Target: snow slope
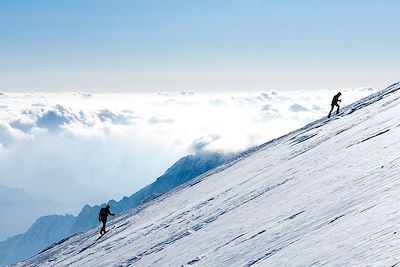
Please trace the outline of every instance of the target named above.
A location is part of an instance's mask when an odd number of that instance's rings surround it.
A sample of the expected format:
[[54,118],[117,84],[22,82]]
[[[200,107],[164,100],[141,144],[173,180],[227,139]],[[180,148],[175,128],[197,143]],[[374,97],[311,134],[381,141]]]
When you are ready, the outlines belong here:
[[109,222],[116,227],[97,242],[98,228],[72,237],[19,264],[23,266],[37,265],[42,266],[184,266],[339,266],[389,266],[400,264],[400,141],[400,84],[396,84],[384,90],[347,107],[342,117],[324,118],[287,135],[249,151],[236,160],[185,184],[164,195],[119,216]]

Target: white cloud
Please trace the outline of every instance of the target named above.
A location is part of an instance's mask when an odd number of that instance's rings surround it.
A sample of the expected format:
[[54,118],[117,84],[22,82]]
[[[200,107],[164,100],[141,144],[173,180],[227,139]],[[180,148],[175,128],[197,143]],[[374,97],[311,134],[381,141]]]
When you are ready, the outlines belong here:
[[299,104],[295,103],[296,104],[292,104],[289,108],[290,111],[295,112],[301,112],[310,111],[307,108]]
[[132,123],[132,121],[136,118],[132,115],[130,114],[133,112],[127,111],[123,111],[119,113],[115,113],[107,109],[103,109],[98,112],[97,115],[101,121],[109,121],[113,124],[118,124],[127,125]]
[[147,121],[152,124],[164,123],[169,124],[173,124],[173,119],[167,118],[162,118],[152,117]]

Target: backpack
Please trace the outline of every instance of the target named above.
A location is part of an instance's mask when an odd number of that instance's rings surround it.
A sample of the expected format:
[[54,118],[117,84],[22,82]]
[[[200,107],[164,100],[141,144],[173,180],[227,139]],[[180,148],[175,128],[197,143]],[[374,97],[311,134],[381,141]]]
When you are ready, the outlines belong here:
[[99,213],[99,217],[102,217],[103,218],[108,216],[108,212],[106,208],[101,208]]

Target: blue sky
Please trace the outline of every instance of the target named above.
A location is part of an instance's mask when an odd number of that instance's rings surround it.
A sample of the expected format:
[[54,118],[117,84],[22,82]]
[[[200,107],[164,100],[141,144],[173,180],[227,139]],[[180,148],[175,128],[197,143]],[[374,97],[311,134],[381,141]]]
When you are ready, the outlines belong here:
[[397,47],[400,40],[398,13],[400,2],[387,0],[313,1],[212,0],[194,1],[159,1],[155,0],[137,1],[70,0],[64,1],[40,0],[36,1],[2,0],[0,4],[0,91],[73,91],[114,92],[176,90],[217,90],[310,89],[364,86],[383,87],[398,80],[400,52]]

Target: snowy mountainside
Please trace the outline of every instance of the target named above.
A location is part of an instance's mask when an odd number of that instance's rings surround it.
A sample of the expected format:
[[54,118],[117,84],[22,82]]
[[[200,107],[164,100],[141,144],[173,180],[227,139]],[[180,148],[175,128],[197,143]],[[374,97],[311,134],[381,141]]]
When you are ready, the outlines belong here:
[[[91,206],[86,204],[77,216],[67,215],[63,216],[59,215],[43,216],[38,219],[25,233],[11,237],[3,241],[0,241],[0,266],[17,262],[32,256],[38,253],[50,245],[65,238],[80,232],[86,231],[98,224],[98,214],[100,207],[99,205]],[[231,159],[235,155],[199,151],[195,154],[186,156],[180,159],[161,176],[156,179],[156,181],[128,197],[125,197],[119,201],[110,200],[108,203],[112,208],[113,212],[117,214],[128,210],[159,196],[181,184]]]
[[73,236],[16,266],[131,266],[323,266],[395,266],[400,264],[400,173],[400,116],[400,83],[395,85],[361,100],[343,109],[343,115],[330,118],[323,118],[300,129],[249,151],[236,160],[197,178],[147,203],[116,217],[108,224],[116,227],[96,242],[99,229],[94,228],[84,233]]

